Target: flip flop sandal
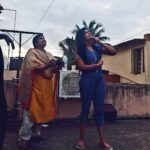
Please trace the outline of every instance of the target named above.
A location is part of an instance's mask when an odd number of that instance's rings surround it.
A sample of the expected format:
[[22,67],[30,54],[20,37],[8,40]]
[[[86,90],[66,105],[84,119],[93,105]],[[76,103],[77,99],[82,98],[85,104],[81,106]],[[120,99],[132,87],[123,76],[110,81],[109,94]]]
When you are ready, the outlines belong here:
[[81,150],[85,149],[85,145],[84,144],[82,145],[78,143],[75,145],[75,147],[76,149]]
[[113,149],[110,145],[109,147],[100,145],[100,147],[106,150],[113,150]]

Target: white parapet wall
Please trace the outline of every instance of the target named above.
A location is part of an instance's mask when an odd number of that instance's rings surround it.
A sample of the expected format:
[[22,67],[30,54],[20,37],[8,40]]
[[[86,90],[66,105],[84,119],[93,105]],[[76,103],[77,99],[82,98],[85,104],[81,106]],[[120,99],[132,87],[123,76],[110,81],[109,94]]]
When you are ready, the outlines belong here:
[[[107,83],[106,86],[106,95],[105,104],[112,104],[115,108],[117,111],[117,117],[120,118],[134,118],[149,117],[150,119],[150,85],[138,84],[133,84]],[[81,107],[81,102],[80,98],[73,98],[69,98],[60,100],[60,98],[57,99],[57,117],[60,118],[71,118],[79,116]],[[14,105],[16,100],[14,98],[14,91],[16,91],[13,86],[12,82],[14,82],[11,80],[7,80],[3,83],[5,83],[5,92],[8,105],[8,110],[13,110],[15,105]],[[90,115],[93,114],[93,107],[91,107],[91,110]]]
[[16,78],[17,72],[17,71],[4,70],[4,80],[9,80],[9,81],[13,79],[14,78]]
[[140,84],[119,84],[121,83],[116,84],[108,83],[106,87],[106,98],[105,103],[112,104],[116,108],[118,117],[124,117],[122,118],[128,117],[132,117],[130,118],[137,117],[150,117],[150,85]]

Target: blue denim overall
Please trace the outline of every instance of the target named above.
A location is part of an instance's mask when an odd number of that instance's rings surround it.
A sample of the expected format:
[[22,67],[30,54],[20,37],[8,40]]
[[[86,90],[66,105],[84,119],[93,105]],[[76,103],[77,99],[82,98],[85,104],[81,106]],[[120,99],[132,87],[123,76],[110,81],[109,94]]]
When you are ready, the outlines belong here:
[[[88,115],[89,113],[92,100],[93,100],[93,104],[95,113],[95,118],[96,122],[98,125],[102,125],[104,122],[104,112],[103,112],[105,93],[105,86],[102,74],[102,72],[101,68],[97,69],[93,69],[88,71],[83,71],[81,75],[80,84],[79,82],[80,88],[80,92],[82,103],[82,107],[80,117],[80,122],[83,123],[87,122],[88,120]],[[90,50],[86,49],[86,54],[87,60],[86,64],[96,64],[99,59],[100,61],[101,57],[102,48],[100,45],[96,45],[96,50],[92,51],[88,51]]]

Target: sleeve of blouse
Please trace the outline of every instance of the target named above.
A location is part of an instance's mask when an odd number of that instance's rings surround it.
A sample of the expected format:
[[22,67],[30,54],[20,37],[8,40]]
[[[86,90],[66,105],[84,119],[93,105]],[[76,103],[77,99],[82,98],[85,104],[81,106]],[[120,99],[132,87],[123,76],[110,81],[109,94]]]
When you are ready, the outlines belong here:
[[102,50],[105,49],[102,45],[96,44],[95,45],[96,50],[98,53],[102,53]]

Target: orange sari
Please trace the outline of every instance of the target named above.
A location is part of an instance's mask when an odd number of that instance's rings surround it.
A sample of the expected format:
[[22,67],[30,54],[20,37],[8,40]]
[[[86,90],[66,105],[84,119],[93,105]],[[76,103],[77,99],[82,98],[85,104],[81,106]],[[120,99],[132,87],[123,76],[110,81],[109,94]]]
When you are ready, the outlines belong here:
[[[57,92],[54,91],[53,82],[52,78],[44,78],[41,74],[37,74],[35,70],[41,65],[45,64],[49,64],[47,63],[54,58],[52,54],[45,51],[46,52],[41,52],[40,50],[36,49],[30,49],[27,53],[24,59],[24,61],[21,70],[19,88],[19,99],[22,104],[23,108],[23,109],[27,109],[29,112],[30,118],[32,122],[38,123],[42,123],[47,122],[54,119],[54,118],[56,114],[55,109],[56,111],[55,105],[56,97],[53,95]],[[53,75],[50,69],[51,68],[46,72],[48,76],[52,76]]]

